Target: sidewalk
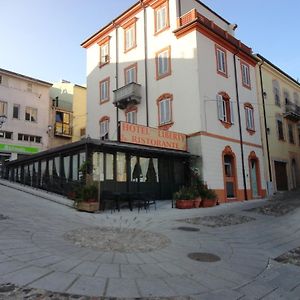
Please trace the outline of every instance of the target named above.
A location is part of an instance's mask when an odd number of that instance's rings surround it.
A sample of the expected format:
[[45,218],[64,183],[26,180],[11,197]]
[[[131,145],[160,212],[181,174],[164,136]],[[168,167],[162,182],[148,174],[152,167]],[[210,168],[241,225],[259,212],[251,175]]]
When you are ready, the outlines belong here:
[[22,299],[26,296],[36,299],[36,295],[40,293],[39,299],[87,299],[97,297],[92,299],[175,299],[179,300],[196,299],[300,299],[300,267],[294,265],[275,262],[275,258],[290,250],[300,246],[300,210],[296,209],[280,217],[269,216],[250,210],[268,204],[267,200],[257,200],[226,204],[212,208],[187,210],[171,209],[170,203],[161,206],[156,210],[138,212],[126,210],[114,213],[109,212],[96,214],[81,213],[64,205],[48,201],[39,197],[0,185],[0,299]]

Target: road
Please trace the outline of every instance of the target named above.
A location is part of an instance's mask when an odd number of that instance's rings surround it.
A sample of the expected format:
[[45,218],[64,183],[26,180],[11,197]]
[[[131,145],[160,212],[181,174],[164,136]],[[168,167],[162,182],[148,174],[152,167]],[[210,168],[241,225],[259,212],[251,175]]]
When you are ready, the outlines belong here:
[[[61,293],[61,299],[67,299],[65,294],[95,297],[127,299],[139,298],[146,299],[244,299],[300,299],[300,267],[290,264],[277,263],[274,259],[287,251],[300,246],[300,208],[278,218],[246,210],[267,204],[266,200],[258,200],[220,205],[214,208],[185,210],[172,209],[169,202],[159,203],[157,210],[131,212],[125,209],[120,212],[90,214],[77,211],[71,208],[0,184],[0,284],[9,283],[16,285],[16,290],[4,293],[4,285],[0,286],[0,299],[5,299],[9,294],[14,295],[37,291],[41,294],[52,292]],[[224,226],[235,222],[240,224]]]

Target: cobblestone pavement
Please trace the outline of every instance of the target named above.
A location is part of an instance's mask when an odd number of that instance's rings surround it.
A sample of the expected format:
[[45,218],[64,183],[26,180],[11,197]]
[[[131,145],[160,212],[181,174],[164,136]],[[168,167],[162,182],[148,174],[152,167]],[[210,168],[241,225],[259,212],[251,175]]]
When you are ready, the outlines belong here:
[[[300,267],[289,263],[282,263],[274,260],[283,254],[300,247],[300,210],[295,206],[294,210],[279,217],[271,216],[248,210],[269,204],[266,200],[259,200],[221,205],[213,208],[185,210],[171,209],[171,203],[167,202],[158,203],[158,209],[138,212],[125,210],[120,212],[93,214],[78,212],[71,208],[16,190],[0,185],[0,198],[1,216],[6,217],[0,219],[0,299],[136,299],[174,299],[178,300],[213,299],[300,299]],[[204,253],[216,255],[221,260],[211,261],[195,261],[190,258],[199,257]],[[207,219],[219,226],[206,226],[200,222],[185,222],[181,220],[197,220],[197,218]],[[74,238],[80,232],[86,233],[84,242]],[[118,239],[125,248],[114,248]],[[98,248],[99,236],[105,243]],[[112,235],[105,235],[105,230],[111,230]],[[195,230],[180,230],[192,226]],[[128,232],[130,235],[115,234]],[[295,195],[293,202],[299,201]],[[104,233],[97,234],[102,228]]]

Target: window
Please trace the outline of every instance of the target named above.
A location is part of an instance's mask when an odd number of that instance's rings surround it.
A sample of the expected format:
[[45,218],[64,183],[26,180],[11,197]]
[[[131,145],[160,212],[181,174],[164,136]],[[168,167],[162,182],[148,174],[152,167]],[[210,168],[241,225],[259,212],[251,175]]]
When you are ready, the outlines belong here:
[[167,47],[156,54],[156,79],[158,80],[167,76],[171,75],[171,48],[169,47]]
[[137,18],[133,18],[124,25],[122,26],[124,29],[124,51],[126,52],[136,47],[136,24]]
[[280,95],[280,88],[279,84],[277,80],[273,80],[273,89],[275,104],[280,107],[281,106]]
[[19,119],[19,114],[20,106],[16,104],[14,104],[13,107],[13,118],[15,119]]
[[109,90],[110,80],[111,79],[108,78],[104,79],[104,80],[100,82],[100,104],[102,104],[109,101]]
[[28,92],[32,92],[33,85],[31,84],[33,83],[27,83],[27,90]]
[[216,50],[217,68],[217,72],[222,75],[226,77],[227,77],[227,58],[226,51],[221,48],[220,47],[216,45]]
[[109,139],[109,117],[104,117],[102,118],[101,119],[99,123],[100,127],[100,139],[105,140]]
[[18,140],[21,141],[28,141],[37,143],[41,143],[41,139],[43,139],[39,136],[35,136],[26,134],[23,134],[19,133],[18,136]]
[[4,131],[0,131],[0,138],[9,139],[13,139],[13,132]]
[[285,105],[290,105],[291,103],[290,99],[290,95],[288,91],[285,90],[284,93],[284,97]]
[[300,126],[299,124],[297,128],[298,134],[298,143],[300,146]]
[[217,94],[217,98],[218,116],[219,120],[221,121],[226,128],[229,128],[233,123],[234,125],[234,116],[233,103],[234,102],[230,101],[230,97],[225,93],[219,93],[221,94]]
[[251,88],[250,73],[250,69],[249,65],[243,62],[241,62],[241,67],[242,79],[242,83],[244,87]]
[[137,64],[133,64],[124,69],[125,85],[129,84],[133,82],[137,83]]
[[102,40],[98,43],[100,47],[100,61],[99,66],[102,67],[110,62],[110,36],[109,36]]
[[69,112],[57,111],[56,110],[55,123],[55,134],[58,135],[66,135],[70,136],[72,135],[71,128],[71,116]]
[[296,92],[294,92],[294,102],[296,106],[299,106],[299,94]]
[[[173,124],[172,119],[172,105],[173,95],[171,94],[163,94],[163,95],[159,97],[157,101],[159,113],[159,126],[169,125]],[[164,128],[167,129],[169,128]]]
[[161,1],[158,1],[159,6],[154,6],[155,25],[155,34],[157,34],[169,28],[169,15],[168,0],[161,4],[160,5]]
[[0,115],[4,115],[7,116],[7,102],[1,101],[0,102]]
[[83,137],[85,137],[86,133],[86,128],[81,128],[80,131],[80,135],[81,139]]
[[280,140],[284,140],[284,135],[283,124],[282,117],[278,116],[276,118],[277,131],[278,135],[278,139]]
[[2,75],[0,75],[0,86],[2,83]]
[[132,109],[126,112],[126,122],[134,124],[137,124],[137,109],[135,108]]
[[255,131],[254,120],[253,110],[253,106],[252,105],[247,103],[247,104],[244,105],[246,118],[246,129],[249,131]]
[[294,128],[293,124],[290,124],[289,122],[288,126],[288,130],[289,142],[293,144],[295,143],[294,136]]
[[26,107],[25,112],[25,120],[28,121],[33,122],[37,122],[37,109],[29,107]]

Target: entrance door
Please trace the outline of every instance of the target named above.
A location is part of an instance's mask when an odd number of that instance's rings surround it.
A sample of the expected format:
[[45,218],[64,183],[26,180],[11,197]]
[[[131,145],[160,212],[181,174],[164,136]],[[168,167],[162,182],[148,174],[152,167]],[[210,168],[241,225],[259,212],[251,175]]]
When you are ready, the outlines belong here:
[[236,181],[235,175],[234,164],[234,157],[230,155],[225,155],[224,158],[224,162],[225,178],[225,182],[226,198],[236,198],[236,189],[235,185]]
[[284,162],[280,162],[276,161],[274,162],[275,168],[275,173],[277,190],[280,191],[288,190],[288,183],[287,174],[286,163]]
[[255,159],[251,159],[250,162],[250,173],[251,183],[252,197],[254,197],[254,198],[259,196],[258,189],[257,166],[257,161]]

